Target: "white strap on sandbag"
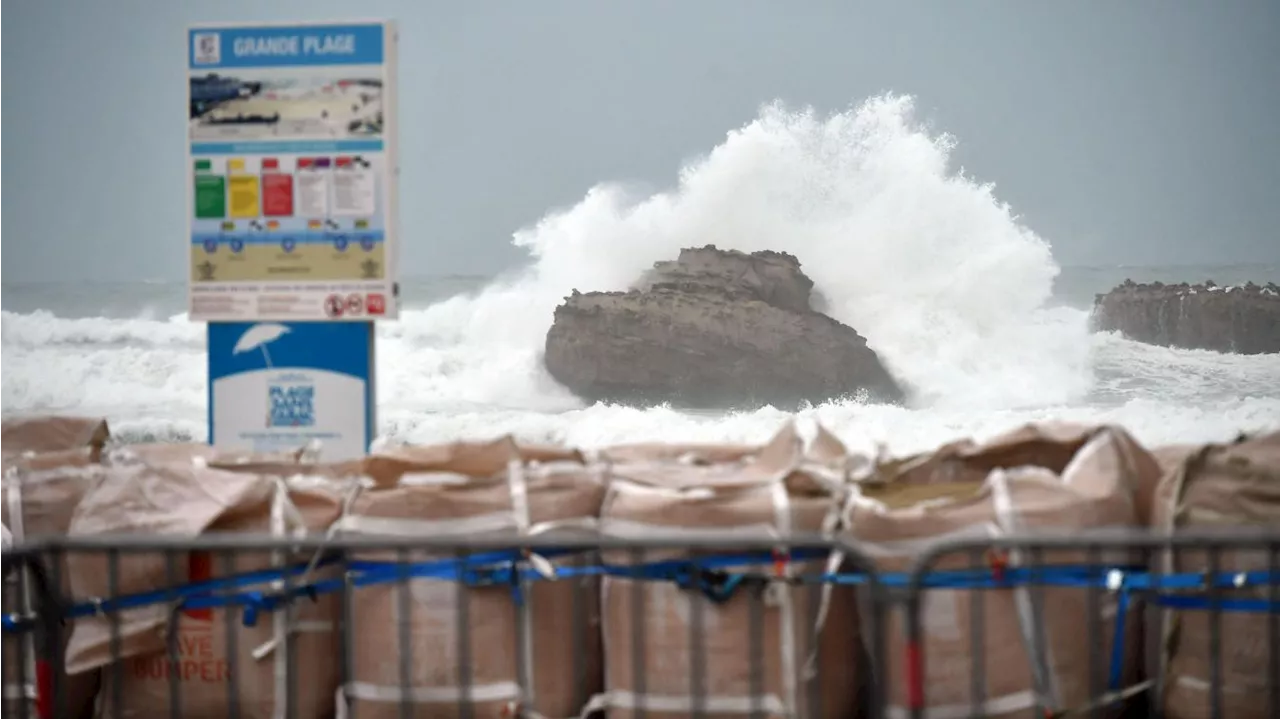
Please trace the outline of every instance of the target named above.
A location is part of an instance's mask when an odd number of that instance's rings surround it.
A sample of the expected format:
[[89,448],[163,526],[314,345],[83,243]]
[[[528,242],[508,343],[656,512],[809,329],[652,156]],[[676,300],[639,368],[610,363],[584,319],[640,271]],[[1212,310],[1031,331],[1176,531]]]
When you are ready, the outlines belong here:
[[[974,716],[992,717],[1012,714],[1034,708],[1037,702],[1035,693],[1030,690],[1024,690],[986,700],[978,705],[976,716],[971,703],[957,705],[930,705],[925,710],[926,719],[964,719]],[[886,706],[884,715],[889,719],[908,719],[912,714],[909,709],[899,706]]]
[[514,524],[510,512],[498,512],[459,519],[443,519],[437,520],[384,517],[363,515],[349,515],[342,517],[333,525],[336,531],[358,534],[398,537],[446,537],[471,536],[512,529]]
[[[24,511],[22,493],[22,485],[23,479],[15,467],[6,471],[6,501],[8,505],[10,526],[6,528],[6,541],[21,545],[25,538]],[[5,698],[10,698],[11,692],[28,699],[38,699],[38,690],[35,682],[36,672],[36,650],[34,633],[28,632],[22,638],[27,681],[21,685],[4,685]],[[32,579],[26,567],[22,566],[17,577],[21,590],[20,605],[24,616],[30,616],[34,610],[31,589]]]
[[8,701],[20,700],[21,699],[33,701],[37,699],[37,691],[34,685],[29,683],[21,685],[13,684],[5,684],[3,687],[3,698]]
[[313,554],[300,580],[302,582],[310,582],[312,575],[328,548],[329,542],[333,540],[340,530],[342,521],[347,519],[356,501],[362,492],[365,485],[360,477],[352,480],[343,497],[338,518],[327,527],[323,541]]
[[[397,537],[433,537],[437,538],[484,535],[515,529],[516,525],[510,510],[458,519],[447,519],[437,520],[383,517],[362,515],[347,515],[341,517],[330,526],[333,533],[343,532],[355,534]],[[559,529],[574,529],[595,530],[601,525],[594,516],[542,522],[530,525],[527,534],[534,535]]]
[[647,484],[619,476],[613,476],[608,483],[608,491],[613,492],[624,491],[632,493],[677,499],[698,500],[713,499],[716,493],[713,488],[702,486],[674,487]]
[[[313,622],[297,623],[291,627],[290,616],[295,609],[290,601],[280,610],[273,613],[273,638],[253,650],[252,655],[258,661],[274,651],[274,688],[273,719],[281,719],[287,715],[288,653],[286,649],[288,636],[291,631],[326,631],[332,628],[329,622]],[[270,511],[270,530],[273,537],[281,538],[286,536],[303,537],[307,531],[303,517],[291,500],[288,485],[283,478],[275,477],[273,481],[273,493]],[[286,569],[289,556],[288,550],[277,550],[272,552],[273,566]],[[272,590],[283,591],[285,583],[282,577],[271,582]],[[292,519],[293,531],[289,531]]]
[[[1046,641],[1043,645],[1035,631],[1037,626],[1043,627],[1041,616],[1027,585],[1021,584],[1014,591],[1014,599],[1025,649],[1028,653],[1033,683],[1044,707],[1055,711],[1061,706],[1055,673],[1050,669],[1057,664],[1051,659],[1051,648]],[[992,498],[997,520],[1002,531],[1008,534],[1019,534],[1021,524],[1008,483],[1008,474],[1002,469],[994,469],[988,477],[992,490]],[[1021,549],[1013,548],[1010,552],[1010,565],[1016,567],[1025,564]]]
[[23,516],[22,487],[22,480],[15,467],[5,471],[6,487],[6,497],[9,513],[9,533],[13,542],[20,543],[25,539]]
[[[639,695],[629,691],[611,690],[594,696],[579,715],[579,719],[585,719],[592,714],[609,709],[635,710],[641,706],[640,697],[642,696],[645,710],[657,713],[690,714],[695,710],[694,697],[681,695],[675,696],[647,693]],[[711,695],[705,696],[697,703],[706,714],[749,714],[757,710],[771,716],[790,716],[788,709],[776,694],[767,694],[759,697]]]
[[[789,580],[793,573],[792,563],[788,561],[781,565],[783,582],[768,584],[769,590],[776,592],[779,607],[781,666],[785,716],[795,716],[797,705],[797,684],[795,616],[793,610],[793,591]],[[783,536],[789,536],[792,529],[791,504],[784,476],[771,485],[771,495],[778,532]],[[779,547],[779,551],[789,551],[791,547]]]
[[[517,681],[524,690],[519,700],[523,706],[533,707],[536,702],[534,676],[534,659],[532,629],[533,615],[532,609],[533,597],[531,583],[522,577],[519,584],[522,601],[519,608],[520,625],[519,642],[520,660],[517,664]],[[528,536],[531,518],[528,497],[528,487],[522,460],[517,458],[508,461],[507,474],[508,484],[512,502],[512,515],[520,537]],[[554,578],[556,569],[546,559],[531,552],[525,552],[526,557],[534,568],[547,579]]]
[[293,458],[296,463],[303,464],[317,464],[321,461],[323,454],[323,441],[317,438],[312,438],[305,443],[293,454]]
[[[463,688],[454,686],[413,687],[381,686],[365,682],[352,681],[337,691],[335,719],[345,719],[348,715],[347,701],[351,699],[381,703],[399,703],[403,701],[418,704],[457,704],[464,697]],[[465,697],[473,703],[510,702],[517,701],[523,692],[516,682],[495,682],[468,686]]]
[[[832,582],[821,582],[818,609],[814,622],[814,626],[810,637],[811,647],[804,666],[803,675],[806,681],[814,681],[818,674],[818,661],[821,633],[830,609],[830,605],[836,588]],[[845,491],[842,486],[833,497],[834,501],[824,518],[820,534],[829,541],[834,539],[841,528],[846,514],[844,503]],[[837,549],[831,552],[825,563],[824,572],[829,575],[834,575],[845,561],[845,553]]]
[[[1168,494],[1168,506],[1162,516],[1163,524],[1154,528],[1163,536],[1171,537],[1176,533],[1178,504],[1183,497],[1188,479],[1188,468],[1204,458],[1214,445],[1206,444],[1197,452],[1187,457],[1179,464],[1173,479],[1172,489]],[[1163,697],[1167,690],[1169,666],[1172,660],[1172,654],[1176,650],[1175,637],[1181,618],[1181,613],[1176,611],[1161,611],[1161,630],[1159,660],[1156,670],[1155,682],[1153,696]],[[1157,561],[1163,574],[1168,577],[1177,573],[1177,552],[1169,548],[1160,551],[1160,556]]]
[[[286,602],[284,609],[273,614],[274,644],[276,648],[274,667],[274,704],[273,719],[283,719],[287,714],[288,658],[286,648],[289,614],[293,608],[291,603]],[[271,506],[270,529],[273,537],[283,537],[286,532],[286,514],[285,505],[289,504],[288,489],[282,480],[276,479]],[[278,567],[285,567],[287,563],[287,553],[276,551],[272,562]],[[278,579],[273,585],[273,589],[280,590],[284,589],[284,582]]]

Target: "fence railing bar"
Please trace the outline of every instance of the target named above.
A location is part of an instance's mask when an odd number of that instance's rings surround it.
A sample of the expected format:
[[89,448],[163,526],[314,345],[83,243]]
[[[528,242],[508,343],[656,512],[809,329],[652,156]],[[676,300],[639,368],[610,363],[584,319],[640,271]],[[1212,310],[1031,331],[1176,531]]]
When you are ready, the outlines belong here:
[[[433,713],[439,694],[419,685],[417,663],[435,658],[414,656],[413,613],[429,607],[415,599],[419,582],[451,583],[455,586],[456,698],[458,716],[472,716],[494,698],[492,669],[477,652],[492,652],[485,624],[490,598],[505,581],[515,601],[529,601],[540,581],[526,571],[531,552],[545,552],[564,570],[545,575],[545,582],[569,582],[562,611],[573,613],[565,639],[572,642],[571,697],[584,703],[595,693],[584,686],[591,669],[584,657],[589,583],[608,577],[629,613],[611,634],[630,651],[632,677],[612,675],[630,691],[596,687],[624,713],[765,714],[776,698],[777,645],[771,629],[777,610],[763,601],[787,581],[796,617],[795,657],[805,714],[825,714],[841,686],[824,692],[824,645],[813,624],[823,591],[855,593],[863,679],[847,692],[865,692],[868,717],[882,717],[891,702],[913,717],[929,716],[944,693],[929,675],[929,659],[952,662],[947,712],[1005,713],[994,707],[1010,693],[1004,667],[988,664],[989,633],[1018,618],[990,612],[1000,591],[1017,588],[1034,597],[1035,621],[1023,628],[1029,664],[1044,661],[1047,668],[1023,693],[1045,716],[1105,716],[1138,700],[1158,714],[1163,696],[1149,688],[1158,677],[1136,675],[1143,647],[1128,645],[1130,623],[1155,614],[1200,612],[1209,630],[1206,702],[1211,716],[1221,716],[1234,706],[1239,667],[1224,665],[1223,625],[1245,610],[1270,648],[1265,664],[1271,708],[1280,711],[1280,622],[1276,530],[1244,527],[1163,535],[1131,530],[968,538],[915,546],[912,556],[895,555],[896,571],[881,570],[887,549],[813,534],[624,537],[565,535],[440,537],[212,535],[199,537],[81,537],[40,540],[4,551],[5,567],[47,565],[56,574],[62,558],[82,551],[107,555],[107,596],[97,606],[110,623],[110,655],[122,657],[121,612],[148,600],[132,575],[140,554],[157,553],[164,564],[154,601],[180,612],[189,599],[224,620],[229,650],[228,707],[233,712],[242,699],[233,687],[246,667],[238,667],[236,594],[255,593],[263,618],[288,628],[274,652],[284,652],[283,702],[290,716],[306,704],[307,678],[299,676],[300,623],[323,582],[338,613],[341,688],[355,684],[356,622],[380,621],[383,617],[353,616],[362,587],[384,586],[395,602],[399,691],[394,694],[401,717]],[[688,671],[669,679],[651,673],[662,661],[648,610],[654,582],[679,582],[685,591],[669,620],[684,613],[676,645],[687,636]],[[717,650],[709,642],[722,609],[746,617],[747,670],[730,693],[716,692]],[[58,581],[46,589],[35,619],[59,681],[63,659],[57,637],[61,621],[70,632],[87,601],[68,602]],[[957,658],[925,621],[932,595],[952,591],[969,603],[957,618],[968,629],[967,641],[951,640],[970,656]],[[242,552],[267,552],[291,558],[323,550],[322,571],[296,575],[282,565],[270,579],[235,574],[233,557]],[[171,631],[159,655],[167,665],[167,709],[174,717],[193,708],[181,649]],[[222,559],[216,589],[193,585],[176,565],[189,552],[217,553]],[[100,696],[121,717],[136,697],[125,690],[125,661],[109,662]],[[1164,552],[1197,552],[1208,564],[1162,576],[1157,556]],[[540,667],[516,652],[514,682],[528,700]],[[1267,548],[1267,571],[1244,570],[1230,561],[1234,554]],[[1074,631],[1074,665],[1048,661],[1064,632]],[[1071,591],[1086,617],[1051,615]],[[991,563],[990,557],[1015,550],[1027,560],[1020,566]],[[282,582],[284,593],[265,597],[243,587]],[[819,569],[820,557],[837,553],[847,558],[837,571]],[[387,552],[390,562],[347,561],[356,553]],[[6,617],[5,640],[32,627]],[[1126,600],[1145,613],[1126,621]],[[526,616],[516,611],[513,627],[522,636]],[[680,559],[657,561],[645,553],[661,551]],[[345,697],[347,719],[362,701]],[[1061,671],[1078,672],[1070,693]],[[795,562],[789,579],[778,568],[779,562]],[[621,552],[633,561],[620,562],[601,552]],[[1114,623],[1101,613],[1118,601]],[[600,605],[600,620],[608,624],[610,608]],[[818,673],[804,672],[814,654]],[[780,542],[797,554],[774,553]],[[514,717],[538,708],[516,706]],[[499,557],[473,562],[478,553]]]

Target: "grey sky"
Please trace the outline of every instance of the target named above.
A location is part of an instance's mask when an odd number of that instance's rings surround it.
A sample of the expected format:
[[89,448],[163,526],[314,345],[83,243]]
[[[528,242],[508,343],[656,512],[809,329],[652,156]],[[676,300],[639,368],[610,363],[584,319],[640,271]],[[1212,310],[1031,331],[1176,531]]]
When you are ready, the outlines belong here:
[[1272,0],[1076,2],[793,2],[753,0],[635,0],[631,2],[430,2],[426,0],[228,0],[193,2],[154,0],[25,0],[11,4],[3,30],[4,135],[3,238],[9,241],[4,282],[50,278],[183,278],[185,265],[184,62],[186,24],[201,22],[392,17],[400,22],[403,274],[488,273],[521,261],[509,235],[553,208],[574,203],[597,181],[636,179],[669,187],[683,159],[706,152],[773,98],[833,111],[885,90],[913,94],[923,116],[960,140],[956,159],[975,177],[997,183],[997,194],[1050,242],[1061,264],[1280,262],[1280,4]]

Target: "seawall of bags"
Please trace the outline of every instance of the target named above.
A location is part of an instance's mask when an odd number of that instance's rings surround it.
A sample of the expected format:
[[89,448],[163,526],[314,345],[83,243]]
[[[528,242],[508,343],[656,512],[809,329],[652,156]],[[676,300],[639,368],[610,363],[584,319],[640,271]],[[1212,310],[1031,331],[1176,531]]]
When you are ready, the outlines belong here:
[[[855,541],[883,572],[904,572],[929,544],[948,538],[1141,526],[1164,532],[1205,526],[1280,525],[1280,432],[1201,447],[1144,448],[1120,427],[1038,422],[983,442],[961,440],[912,457],[873,460],[853,455],[830,432],[787,424],[764,446],[626,445],[592,451],[522,444],[513,439],[387,448],[356,462],[322,463],[309,456],[230,456],[198,444],[111,445],[102,420],[52,417],[4,421],[4,521],[7,540],[133,533],[188,537],[214,532],[430,537],[533,534],[564,528],[627,537],[813,532]],[[746,715],[754,704],[771,716],[858,717],[859,689],[875,679],[864,645],[870,619],[858,589],[848,585],[775,583],[761,609],[740,592],[722,603],[702,601],[700,667],[691,667],[691,594],[668,581],[587,575],[527,584],[517,604],[509,586],[466,588],[467,657],[458,655],[459,588],[448,580],[412,579],[406,602],[394,583],[372,584],[351,591],[351,680],[341,687],[340,600],[335,593],[295,604],[295,717],[343,716],[348,703],[360,716],[397,717],[404,671],[398,652],[401,623],[409,625],[408,693],[422,715],[453,716],[465,682],[475,716],[574,717],[592,709],[628,717],[642,698],[649,714],[685,717],[693,708],[692,676],[702,676],[704,711],[721,716]],[[179,671],[180,703],[185,717],[226,717],[232,679],[242,718],[276,717],[285,699],[284,612],[275,612],[246,628],[239,611],[150,605],[117,612],[118,643],[110,616],[81,616],[65,632],[64,706],[76,717],[112,717],[117,695],[126,717],[168,716],[172,672]],[[982,662],[988,716],[1022,714],[1039,703],[1067,711],[1090,705],[1092,638],[1080,628],[1090,606],[1081,587],[1049,587],[1033,601],[1028,590],[932,589],[927,593],[923,636],[929,715],[968,714],[975,662]],[[1122,607],[1109,595],[1100,612],[1134,614],[1122,637],[1106,632],[1105,658],[1119,640],[1123,686],[1161,675],[1159,703],[1167,717],[1208,717],[1208,621],[1200,611],[1168,611],[1158,666],[1145,661],[1139,603]],[[1264,715],[1268,645],[1253,640],[1232,644],[1221,675],[1226,716]],[[884,625],[890,677],[883,687],[889,714],[900,715],[911,700],[901,613],[894,611]],[[62,592],[78,600],[111,595],[105,557],[72,553],[59,569]],[[201,580],[312,559],[240,553],[233,564],[195,552],[177,571],[177,580]],[[144,592],[169,585],[175,569],[161,554],[121,555],[116,594]],[[5,634],[5,714],[19,701],[41,704],[40,687],[18,685],[18,638]],[[1223,613],[1223,637],[1266,637],[1266,615]],[[769,570],[790,575],[832,570],[840,556],[783,562]],[[1241,552],[1220,557],[1222,570],[1266,569],[1267,556]],[[1204,571],[1206,558],[1180,552],[1165,573]],[[31,603],[6,576],[5,612]],[[1077,564],[1096,559],[1062,551],[1039,558],[1044,563]],[[647,562],[691,556],[685,551],[647,552]],[[176,631],[181,661],[171,667],[165,651]],[[986,612],[977,627],[969,618],[981,592]],[[644,651],[633,653],[637,617],[643,628]],[[335,577],[336,568],[314,567],[311,580]],[[371,551],[353,561],[395,561]],[[752,655],[764,661],[761,676],[752,676]],[[978,630],[985,655],[971,651]],[[570,558],[541,559],[565,567]]]

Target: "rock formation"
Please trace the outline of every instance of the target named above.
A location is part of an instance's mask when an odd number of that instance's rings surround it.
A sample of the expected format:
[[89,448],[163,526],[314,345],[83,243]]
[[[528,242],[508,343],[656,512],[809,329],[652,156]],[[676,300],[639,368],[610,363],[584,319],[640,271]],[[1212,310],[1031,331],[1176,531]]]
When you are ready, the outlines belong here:
[[1094,329],[1120,332],[1131,339],[1156,345],[1244,354],[1280,353],[1280,287],[1272,283],[1262,286],[1251,283],[1235,287],[1220,287],[1212,283],[1167,285],[1162,283],[1138,284],[1127,281],[1107,293],[1096,296],[1093,312]]
[[813,282],[801,272],[799,261],[789,254],[767,251],[749,254],[708,247],[682,250],[676,262],[660,262],[629,292],[573,292],[557,310],[546,340],[545,365],[556,380],[587,401],[607,401],[638,405],[669,403],[675,406],[705,408],[749,408],[767,404],[790,409],[806,401],[815,403],[865,392],[872,401],[900,401],[904,394],[860,334],[810,307]]

